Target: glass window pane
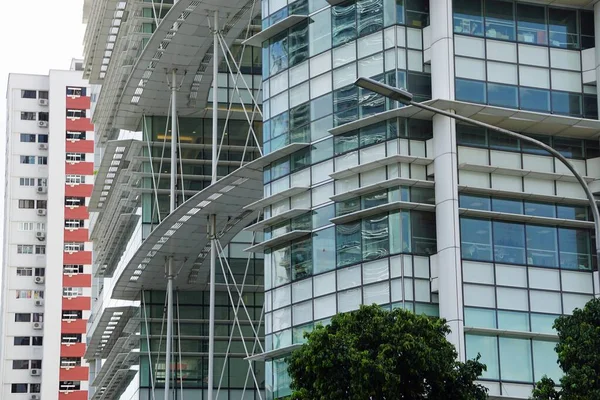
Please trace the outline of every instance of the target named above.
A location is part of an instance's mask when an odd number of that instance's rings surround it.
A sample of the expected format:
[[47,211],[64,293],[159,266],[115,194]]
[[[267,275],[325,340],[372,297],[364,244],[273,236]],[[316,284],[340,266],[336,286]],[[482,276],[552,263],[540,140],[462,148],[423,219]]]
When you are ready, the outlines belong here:
[[517,22],[518,28],[517,37],[519,42],[538,44],[547,44],[547,28],[545,12],[545,8],[541,6],[537,6],[528,4],[517,3]]
[[486,93],[485,82],[479,81],[475,81],[460,79],[456,79],[455,85],[456,95],[456,99],[459,100],[477,103],[486,103]]
[[575,229],[559,228],[558,233],[560,253],[560,266],[563,268],[572,269],[589,270],[592,268],[591,259],[590,236],[589,231]]
[[420,0],[406,0],[406,25],[419,28],[423,28],[429,25],[429,2]]
[[557,217],[560,218],[570,219],[584,221],[588,220],[588,214],[589,208],[585,206],[557,205]]
[[495,261],[505,263],[510,263],[525,264],[525,237],[524,226],[520,224],[509,223],[494,221],[493,224],[494,251],[494,257]]
[[503,329],[515,331],[522,331],[529,332],[529,313],[506,311],[502,311],[498,310],[498,329]]
[[409,214],[411,215],[412,231],[412,249],[413,253],[430,255],[436,253],[436,237],[435,214],[428,212],[413,211]]
[[461,218],[461,248],[463,258],[474,260],[492,261],[492,248],[491,244],[492,240],[491,235],[491,222],[487,220],[482,220],[465,218]]
[[269,62],[270,68],[270,75],[272,76],[283,70],[288,68],[288,61],[287,38],[287,32],[283,32],[270,40],[269,51],[270,58]]
[[523,214],[523,205],[522,201],[518,200],[510,200],[506,199],[492,198],[492,210],[494,211],[515,214]]
[[[524,153],[535,154],[546,155],[550,155],[549,153],[537,146],[528,143],[523,141],[522,144],[522,150]],[[552,146],[552,137],[545,135],[527,135],[547,145]]]
[[537,111],[541,111],[550,112],[550,95],[549,91],[545,90],[520,87],[519,91],[520,93],[520,108],[527,110]]
[[524,208],[526,216],[527,215],[555,218],[556,216],[556,208],[554,204],[533,202],[525,202]]
[[460,194],[459,197],[460,207],[463,208],[474,209],[488,211],[491,209],[491,203],[490,198],[481,196],[468,195],[464,194]]
[[507,135],[491,131],[488,133],[489,137],[489,142],[490,148],[498,150],[509,150],[518,151],[520,147],[518,139],[511,137]]
[[356,39],[357,35],[356,22],[356,14],[357,6],[355,2],[349,1],[332,7],[331,12],[332,18],[333,46],[335,47]]
[[483,15],[482,0],[457,0],[453,1],[454,21],[454,32],[468,35],[483,36]]
[[340,267],[351,264],[356,263],[361,261],[361,222],[353,222],[355,223],[344,224],[336,226],[337,260],[337,266]]
[[496,329],[496,311],[491,309],[473,308],[469,307],[465,307],[464,311],[465,321],[465,326],[474,327],[489,328]]
[[389,255],[388,214],[363,219],[362,226],[362,255],[364,261],[376,259]]
[[332,227],[313,233],[313,242],[312,246],[313,250],[313,273],[316,274],[335,269],[335,229]]
[[578,49],[579,45],[577,25],[577,11],[575,10],[567,9],[549,8],[549,37],[551,46],[573,49]]
[[557,362],[557,355],[554,349],[557,343],[545,341],[533,340],[533,351],[534,373],[534,377],[536,381],[540,380],[545,375],[557,382],[559,381],[563,374]]
[[507,40],[515,40],[515,20],[513,6],[513,2],[497,0],[486,0],[485,4],[486,16],[485,22],[486,30],[486,37]]
[[[288,37],[288,58],[289,68],[308,59],[309,50],[308,39],[308,22],[303,22],[290,29]],[[296,1],[294,4],[303,3],[300,1]]]
[[383,28],[383,0],[359,0],[356,2],[357,12],[357,20],[356,25],[358,29],[358,36],[364,36],[379,31]]
[[412,72],[407,72],[407,79],[408,91],[412,93],[415,97],[431,99],[431,77],[429,74],[425,74]]
[[486,130],[483,128],[468,125],[457,123],[456,125],[457,141],[459,145],[476,146],[487,146],[487,139]]
[[530,343],[529,339],[516,339],[500,337],[499,339],[501,356],[500,359],[501,373],[503,380],[523,382],[533,382],[532,359]]
[[313,23],[309,24],[310,54],[311,57],[331,48],[331,17],[330,8],[328,8],[316,14],[311,16]]
[[487,92],[488,100],[489,104],[503,107],[518,108],[518,93],[517,86],[494,84],[489,82],[487,86],[488,94]]
[[546,333],[557,334],[553,327],[554,322],[559,315],[542,314],[538,314],[532,313],[531,316],[531,331],[534,332]]
[[291,277],[290,270],[289,253],[290,247],[284,247],[276,250],[273,250],[271,254],[272,258],[273,278],[273,282],[274,286],[279,286],[286,283],[290,282]]
[[499,379],[498,352],[498,343],[496,337],[492,337],[466,334],[465,337],[466,345],[467,359],[475,359],[479,353],[481,357],[480,361],[487,366],[487,371],[483,371],[482,378],[487,379]]
[[581,94],[564,92],[560,92],[552,91],[552,109],[553,113],[562,114],[573,116],[582,116],[582,98]]
[[309,239],[297,243],[293,243],[291,256],[292,266],[292,279],[295,280],[301,279],[312,275],[312,241]]
[[527,264],[532,265],[550,267],[558,267],[556,228],[547,226],[543,226],[527,225],[526,229],[527,243]]

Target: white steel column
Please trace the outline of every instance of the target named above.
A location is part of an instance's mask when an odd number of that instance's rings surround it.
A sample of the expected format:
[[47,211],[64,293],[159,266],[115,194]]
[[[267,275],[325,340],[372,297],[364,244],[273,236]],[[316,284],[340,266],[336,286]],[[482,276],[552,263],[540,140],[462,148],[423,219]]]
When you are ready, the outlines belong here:
[[[452,332],[447,339],[455,345],[460,360],[465,360],[463,316],[461,256],[460,245],[460,227],[458,209],[458,180],[456,135],[455,122],[448,117],[437,115],[433,117],[433,134],[436,216],[437,250],[439,293],[440,317],[445,318]],[[431,47],[432,99],[454,99],[454,54],[452,8],[451,2],[444,0],[431,0],[430,11]]]
[[[214,364],[214,348],[215,300],[215,287],[216,265],[217,250],[216,243],[216,215],[210,215],[209,226],[209,233],[211,241],[210,268],[209,318],[209,349],[208,372],[208,399],[213,400]],[[212,184],[216,183],[217,179],[218,151],[217,145],[218,135],[218,97],[217,93],[218,63],[218,50],[219,46],[218,39],[218,10],[214,12],[213,36],[214,34],[213,51],[213,72],[212,127]]]
[[[597,88],[600,81],[600,3],[596,2],[594,5],[594,17],[595,39],[595,69]],[[593,272],[594,282],[594,291],[595,297],[600,297],[600,275],[599,271]],[[597,101],[598,103],[598,109],[600,109],[600,96]],[[596,252],[600,251],[600,249],[596,249]],[[598,262],[600,263],[600,256],[598,256],[599,260]]]
[[[164,399],[169,400],[169,396],[171,373],[171,364],[173,329],[173,282],[174,276],[173,257],[169,257],[167,261],[167,324],[166,344],[165,367],[165,388]],[[171,87],[172,94],[171,105],[171,162],[170,185],[170,214],[176,209],[176,197],[177,169],[177,139],[178,135],[177,128],[177,105],[176,101],[177,83],[176,69],[173,69]]]

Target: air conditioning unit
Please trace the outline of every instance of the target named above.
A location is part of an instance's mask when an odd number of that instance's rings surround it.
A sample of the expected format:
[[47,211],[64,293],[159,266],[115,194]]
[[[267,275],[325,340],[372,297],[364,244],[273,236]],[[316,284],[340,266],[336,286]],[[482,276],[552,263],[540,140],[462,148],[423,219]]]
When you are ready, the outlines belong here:
[[48,186],[38,186],[37,189],[37,193],[40,194],[46,194],[48,190],[47,187]]
[[39,394],[31,394],[29,398],[31,400],[40,400],[41,398]]
[[41,127],[48,127],[48,121],[38,121],[38,126]]
[[40,151],[41,150],[48,150],[48,144],[46,143],[39,143],[38,147]]
[[40,98],[39,100],[38,98],[38,104],[42,106],[48,106],[48,99],[44,99]]
[[44,241],[46,238],[46,233],[41,231],[37,231],[39,232],[36,232],[36,238],[40,241]]
[[40,216],[46,216],[47,212],[47,210],[45,209],[37,209],[37,215]]
[[37,299],[39,300],[35,300],[35,306],[43,306],[44,304],[44,300],[42,299]]
[[45,280],[45,277],[41,276],[37,276],[34,278],[34,282],[37,284],[44,284]]
[[39,369],[30,369],[30,375],[33,376],[40,376],[41,374],[41,370]]
[[34,330],[42,330],[43,328],[43,323],[41,322],[33,322],[32,326]]

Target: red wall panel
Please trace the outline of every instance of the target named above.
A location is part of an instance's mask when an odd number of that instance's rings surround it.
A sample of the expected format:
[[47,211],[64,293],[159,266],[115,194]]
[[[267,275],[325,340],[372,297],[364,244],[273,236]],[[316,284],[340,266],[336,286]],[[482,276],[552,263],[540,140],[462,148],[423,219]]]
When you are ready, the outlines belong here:
[[85,242],[89,240],[89,232],[87,228],[72,229],[65,228],[64,233],[64,241],[67,242]]
[[94,166],[93,162],[86,162],[70,163],[66,162],[65,171],[66,174],[89,175],[94,175]]
[[79,366],[68,368],[61,367],[59,374],[59,381],[87,381],[89,374],[89,367]]
[[93,189],[93,184],[79,184],[75,185],[65,184],[65,196],[84,197],[91,197]]
[[66,118],[66,131],[93,131],[94,127],[89,118],[84,118],[74,119]]
[[81,319],[66,321],[61,321],[61,333],[65,334],[69,333],[76,334],[85,334],[87,327],[87,320]]
[[74,141],[68,140],[66,142],[66,152],[89,153],[94,153],[94,141],[90,140],[78,140]]
[[89,219],[89,214],[88,210],[86,206],[77,206],[75,207],[65,206],[65,210],[64,215],[65,215],[65,219]]
[[83,357],[85,353],[86,349],[86,344],[84,343],[76,343],[72,344],[61,344],[61,349],[60,356],[63,357]]
[[63,264],[72,264],[79,265],[77,264],[88,265],[92,264],[92,251],[79,251],[73,253],[63,252]]
[[91,287],[92,277],[91,279],[91,274],[75,274],[70,276],[68,275],[63,275],[63,287]]
[[68,299],[70,298],[63,297],[62,302],[62,310],[91,310],[91,297],[80,296]]
[[74,391],[72,392],[59,392],[58,400],[88,400],[88,391]]
[[75,97],[75,98],[68,96],[67,95],[66,102],[66,108],[69,109],[87,110],[91,108],[91,98],[88,96]]

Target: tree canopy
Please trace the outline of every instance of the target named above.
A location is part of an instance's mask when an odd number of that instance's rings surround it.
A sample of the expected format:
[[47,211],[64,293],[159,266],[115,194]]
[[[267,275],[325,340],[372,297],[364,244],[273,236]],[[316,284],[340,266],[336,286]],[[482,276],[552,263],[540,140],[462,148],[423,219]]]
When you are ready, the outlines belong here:
[[451,399],[472,400],[487,399],[487,389],[473,382],[487,368],[477,359],[459,363],[455,348],[445,337],[451,331],[444,320],[416,314],[400,309],[388,311],[374,305],[364,306],[354,312],[335,315],[329,326],[317,326],[313,332],[306,334],[307,342],[290,356],[288,369],[291,379],[292,399],[303,400],[444,400]]
[[559,380],[562,387],[560,391],[555,390],[555,383],[552,379],[545,377],[537,383],[532,396],[533,400],[585,400],[600,399],[600,299],[595,298],[589,301],[583,309],[576,309],[573,314],[559,317],[554,324],[559,339],[556,349],[558,356],[558,362],[565,375]]

